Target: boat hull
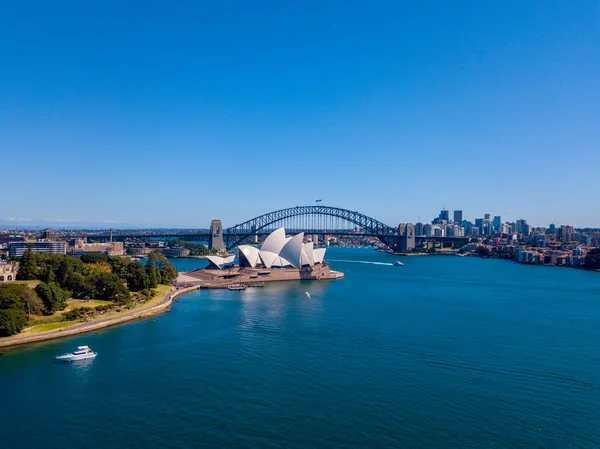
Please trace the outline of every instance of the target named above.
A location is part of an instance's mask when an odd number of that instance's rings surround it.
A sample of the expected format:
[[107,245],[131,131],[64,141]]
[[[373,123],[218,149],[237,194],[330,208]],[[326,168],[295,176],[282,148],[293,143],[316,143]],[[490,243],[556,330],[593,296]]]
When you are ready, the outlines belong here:
[[78,355],[68,354],[56,357],[56,360],[67,362],[69,362],[88,359],[92,359],[96,357],[98,353],[93,353],[89,354],[82,354]]

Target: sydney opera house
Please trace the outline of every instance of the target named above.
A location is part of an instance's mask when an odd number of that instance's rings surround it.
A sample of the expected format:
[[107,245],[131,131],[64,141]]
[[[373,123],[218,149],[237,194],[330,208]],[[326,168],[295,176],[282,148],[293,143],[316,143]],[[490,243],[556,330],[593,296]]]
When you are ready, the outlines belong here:
[[[265,240],[260,249],[249,245],[241,245],[237,247],[238,259],[240,267],[249,267],[253,268],[260,267],[268,269],[275,268],[284,268],[288,267],[292,268],[313,267],[314,265],[323,263],[326,249],[322,248],[315,249],[312,242],[307,243],[303,243],[304,237],[304,233],[300,233],[293,237],[286,237],[285,229],[282,227],[271,233]],[[235,255],[227,257],[208,256],[211,267],[220,269],[232,267],[234,263]]]
[[304,232],[291,237],[286,236],[285,228],[280,228],[268,235],[260,248],[249,245],[241,245],[237,247],[237,266],[235,254],[227,257],[207,256],[209,264],[206,268],[183,273],[178,278],[179,283],[201,283],[203,287],[212,288],[220,288],[229,283],[249,283],[294,280],[317,280],[338,279],[343,277],[343,273],[331,270],[328,263],[324,261],[326,248],[315,248],[312,242],[304,243]]

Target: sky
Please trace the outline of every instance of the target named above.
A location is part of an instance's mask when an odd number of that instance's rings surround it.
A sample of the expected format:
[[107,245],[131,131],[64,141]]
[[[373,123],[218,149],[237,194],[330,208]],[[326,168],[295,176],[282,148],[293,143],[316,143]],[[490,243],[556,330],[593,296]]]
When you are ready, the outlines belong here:
[[290,2],[268,1],[90,2],[86,1],[4,2],[0,16],[0,155],[3,191],[0,202],[0,224],[207,227],[212,219],[221,219],[227,227],[267,212],[298,205],[323,204],[355,210],[390,224],[432,220],[442,208],[461,209],[468,220],[490,213],[511,221],[525,217],[532,225],[565,224],[600,227],[600,1],[369,1],[342,0]]

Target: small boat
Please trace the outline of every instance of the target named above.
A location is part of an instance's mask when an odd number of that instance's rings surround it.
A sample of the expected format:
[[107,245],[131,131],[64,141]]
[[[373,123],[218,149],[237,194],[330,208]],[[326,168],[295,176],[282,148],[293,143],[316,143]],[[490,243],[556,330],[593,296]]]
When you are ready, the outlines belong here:
[[56,356],[56,360],[65,361],[74,361],[95,358],[98,354],[94,352],[87,346],[78,346],[76,351],[69,353]]
[[404,266],[404,264],[403,263],[399,261],[395,261],[393,265],[396,266]]
[[304,293],[306,294],[306,295],[309,299],[311,297],[310,293],[308,291]]
[[245,290],[247,287],[247,285],[243,284],[232,284],[227,286],[228,290],[236,291],[239,290]]

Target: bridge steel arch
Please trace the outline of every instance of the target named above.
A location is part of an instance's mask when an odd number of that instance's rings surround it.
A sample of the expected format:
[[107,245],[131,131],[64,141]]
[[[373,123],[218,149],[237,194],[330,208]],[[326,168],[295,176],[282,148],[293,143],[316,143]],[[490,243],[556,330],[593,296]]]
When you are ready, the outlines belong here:
[[389,246],[393,246],[399,237],[396,233],[397,229],[389,226],[375,219],[358,212],[335,207],[315,205],[311,206],[298,206],[267,213],[224,230],[224,233],[229,239],[228,249],[234,247],[260,230],[280,221],[293,217],[300,216],[312,216],[316,215],[336,217],[347,221],[354,224],[367,233],[376,235],[385,244]]

